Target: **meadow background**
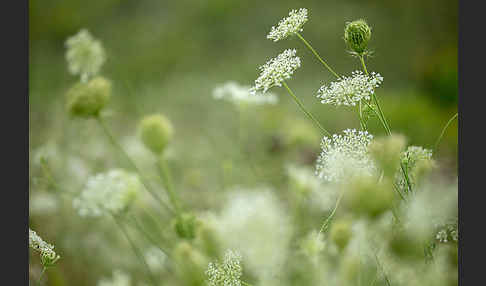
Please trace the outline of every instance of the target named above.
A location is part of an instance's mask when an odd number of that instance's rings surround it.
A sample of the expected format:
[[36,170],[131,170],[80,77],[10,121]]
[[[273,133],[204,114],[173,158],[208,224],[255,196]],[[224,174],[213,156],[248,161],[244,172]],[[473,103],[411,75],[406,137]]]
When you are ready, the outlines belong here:
[[[113,230],[99,221],[80,218],[72,208],[70,199],[56,193],[45,179],[45,174],[39,164],[39,156],[47,156],[53,175],[61,189],[80,189],[89,175],[115,167],[123,167],[124,163],[113,150],[95,122],[70,118],[65,110],[65,93],[78,79],[68,73],[64,45],[66,38],[85,28],[103,43],[108,58],[100,73],[113,82],[113,96],[107,108],[109,115],[107,122],[127,150],[149,175],[151,171],[150,155],[137,141],[136,123],[146,114],[161,112],[171,120],[175,128],[175,136],[170,148],[172,171],[180,197],[194,210],[205,211],[220,207],[222,194],[235,185],[258,186],[263,182],[284,193],[287,186],[284,165],[289,162],[312,165],[319,152],[320,135],[282,88],[271,90],[280,96],[279,105],[252,108],[246,111],[243,122],[232,104],[212,99],[213,88],[231,79],[245,85],[251,85],[258,75],[257,67],[287,48],[296,48],[303,64],[289,83],[305,104],[326,128],[333,133],[349,127],[358,128],[359,122],[350,109],[320,104],[315,95],[318,88],[333,77],[323,69],[301,42],[292,39],[275,43],[265,38],[270,28],[291,10],[303,7],[309,9],[309,17],[303,35],[334,69],[341,73],[359,69],[358,62],[347,53],[343,37],[344,22],[364,17],[374,30],[369,47],[375,52],[368,62],[368,69],[384,75],[384,83],[378,91],[383,108],[393,131],[407,135],[409,144],[431,148],[448,119],[457,112],[457,1],[427,0],[388,1],[384,0],[308,1],[243,1],[221,0],[192,1],[54,0],[29,0],[29,88],[30,212],[29,223],[43,238],[55,244],[63,259],[49,272],[49,285],[95,285],[101,276],[111,275],[111,265],[129,263],[132,253],[115,255],[109,244],[115,240]],[[452,180],[457,176],[457,120],[448,129],[440,146],[437,158],[445,178]],[[376,120],[369,128],[373,135],[385,134]],[[247,162],[240,162],[238,145],[247,153]],[[241,129],[245,134],[243,142],[239,141]]]

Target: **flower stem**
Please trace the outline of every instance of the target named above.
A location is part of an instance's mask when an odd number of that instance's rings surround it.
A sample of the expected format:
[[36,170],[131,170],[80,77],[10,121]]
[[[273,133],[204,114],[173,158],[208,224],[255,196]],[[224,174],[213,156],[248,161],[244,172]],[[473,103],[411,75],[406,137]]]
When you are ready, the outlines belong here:
[[137,257],[142,263],[146,269],[152,284],[156,286],[158,285],[156,280],[147,263],[143,255],[140,251],[136,246],[132,239],[130,237],[127,231],[123,225],[118,219],[115,215],[112,214],[113,219],[114,219],[116,224],[123,233]]
[[[373,91],[372,95],[372,99],[378,110],[378,113],[377,111],[373,109],[380,119],[381,122],[388,136],[392,135],[391,134],[391,130],[384,114],[380,106],[379,102],[375,93]],[[411,192],[412,190],[410,181],[408,175],[402,162],[400,162],[400,166],[401,170],[406,182],[408,191]],[[362,54],[359,58],[362,65],[364,71],[366,75],[369,75],[366,66],[363,55]]]
[[289,93],[294,100],[301,109],[306,115],[310,119],[315,123],[322,132],[328,136],[332,136],[331,135],[326,129],[325,130],[322,126],[313,115],[309,112],[307,110],[304,106],[302,102],[298,99],[288,86],[284,80],[282,83]]
[[163,180],[163,183],[168,195],[171,202],[175,210],[176,215],[180,215],[181,208],[175,192],[170,171],[166,161],[162,156],[160,156],[159,161],[158,167]]
[[97,122],[98,122],[105,134],[109,139],[113,146],[123,155],[126,160],[130,165],[138,174],[141,179],[141,181],[147,191],[165,208],[171,213],[175,212],[160,198],[156,192],[154,192],[149,183],[145,177],[139,169],[134,162],[121,146],[111,133],[101,117],[102,116],[96,116]]
[[42,277],[45,272],[47,268],[44,266],[43,267],[43,268],[41,272],[38,280],[37,283],[38,286],[41,285],[41,281]]
[[453,117],[449,119],[449,120],[444,127],[440,135],[436,141],[434,145],[433,152],[434,155],[440,142],[442,138],[445,133],[446,129],[447,129],[454,119],[458,117],[458,113],[456,113]]
[[341,193],[337,200],[334,208],[331,213],[324,222],[319,231],[318,236],[322,233],[326,231],[340,203],[342,197],[342,193]]
[[339,78],[339,75],[324,61],[314,49],[303,37],[300,33],[297,32],[296,34],[302,41],[311,51],[317,58],[332,74],[338,78]]

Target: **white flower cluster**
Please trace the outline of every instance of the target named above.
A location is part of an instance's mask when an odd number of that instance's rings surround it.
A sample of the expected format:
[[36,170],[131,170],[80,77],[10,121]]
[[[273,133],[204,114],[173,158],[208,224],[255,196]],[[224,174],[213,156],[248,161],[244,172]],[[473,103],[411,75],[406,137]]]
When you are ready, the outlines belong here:
[[96,40],[86,29],[81,29],[77,34],[68,38],[65,44],[67,48],[66,54],[65,56],[68,63],[69,72],[74,75],[81,75],[81,82],[86,82],[91,77],[97,74],[104,63],[106,59],[105,51],[100,41]]
[[317,97],[321,99],[321,103],[339,106],[339,105],[354,106],[361,100],[370,100],[371,96],[376,88],[383,82],[383,78],[380,74],[372,72],[370,76],[360,71],[354,71],[350,77],[343,76],[335,82],[333,82],[329,85],[324,85],[319,88]]
[[267,37],[275,42],[285,39],[289,36],[302,31],[302,26],[306,23],[308,19],[307,14],[307,9],[303,8],[298,10],[294,10],[290,11],[289,16],[279,21],[277,27],[273,26]]
[[241,257],[238,253],[228,250],[225,254],[224,259],[222,264],[216,263],[209,263],[206,273],[208,277],[208,282],[210,286],[241,286],[242,284],[240,278],[242,275],[242,268],[240,263]]
[[444,225],[436,234],[435,239],[442,243],[446,243],[450,241],[458,242],[458,232],[457,221],[456,223],[452,223]]
[[279,272],[288,254],[288,251],[292,236],[292,227],[290,219],[287,212],[270,189],[263,188],[253,190],[239,189],[235,189],[231,191],[230,199],[224,204],[224,208],[218,216],[214,217],[214,227],[218,240],[222,242],[222,247],[236,250],[244,256],[246,269],[258,278],[262,285],[270,284],[275,274]]
[[372,140],[373,136],[366,131],[358,131],[354,129],[345,129],[343,135],[334,134],[331,138],[326,136],[322,139],[321,144],[322,152],[317,160],[316,169],[316,174],[321,178],[327,181],[334,182],[340,181],[347,176],[351,176],[355,174],[366,175],[372,175],[376,169],[375,165],[368,152],[368,147]]
[[46,267],[53,265],[60,257],[54,250],[54,246],[44,241],[41,237],[37,235],[35,231],[34,231],[29,228],[29,247],[36,251],[40,252],[40,256],[42,264]]
[[121,212],[127,208],[137,197],[143,187],[137,175],[125,171],[120,169],[113,169],[106,173],[101,173],[89,178],[84,189],[78,197],[73,202],[73,206],[77,209],[80,216],[88,216],[97,217],[107,213],[112,214],[116,214]]
[[[422,147],[418,146],[409,146],[406,151],[402,153],[401,158],[401,162],[405,168],[407,172],[409,181],[412,186],[416,183],[416,179],[417,167],[419,163],[423,163],[426,161],[432,160],[432,150],[426,149]],[[404,189],[407,187],[407,183],[400,170],[398,170],[395,176],[397,185],[402,189]]]
[[272,58],[259,68],[261,72],[259,77],[255,81],[255,86],[251,88],[251,93],[254,94],[259,90],[262,90],[264,94],[268,89],[274,86],[282,86],[282,82],[286,79],[289,79],[295,70],[301,66],[300,58],[296,56],[296,49],[288,49],[279,54],[276,58]]
[[233,81],[229,81],[217,87],[213,90],[213,97],[216,99],[222,99],[227,100],[237,105],[240,104],[252,104],[259,105],[270,104],[274,104],[278,103],[278,97],[272,93],[268,93],[264,95],[260,93],[252,94],[250,92],[250,86],[242,86]]
[[131,286],[131,277],[127,274],[120,270],[115,270],[114,269],[113,274],[111,279],[107,278],[102,278],[102,279],[98,281],[97,286]]

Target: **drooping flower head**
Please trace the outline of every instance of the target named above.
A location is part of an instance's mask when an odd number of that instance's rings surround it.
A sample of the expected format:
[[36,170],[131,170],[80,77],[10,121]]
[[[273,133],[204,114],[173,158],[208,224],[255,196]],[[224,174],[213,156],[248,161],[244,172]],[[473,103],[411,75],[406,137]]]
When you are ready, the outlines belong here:
[[104,63],[106,59],[105,52],[101,42],[95,39],[86,29],[82,29],[77,34],[70,37],[66,40],[65,44],[67,48],[66,54],[65,56],[68,63],[69,72],[74,75],[80,75],[82,83],[86,81],[91,77],[97,74]]
[[360,71],[354,71],[350,77],[343,76],[336,81],[328,85],[324,85],[319,88],[317,97],[321,99],[321,103],[325,104],[329,104],[337,106],[341,105],[354,106],[362,99],[369,100],[377,87],[383,82],[383,77],[378,73],[371,72],[371,75],[366,75]]
[[290,11],[289,16],[279,21],[278,25],[271,28],[271,30],[267,36],[267,38],[272,40],[275,42],[282,40],[294,34],[303,31],[302,26],[306,23],[308,19],[307,14],[307,9],[302,8],[297,11],[296,9]]
[[45,268],[53,265],[60,257],[54,250],[54,246],[44,241],[41,237],[37,235],[37,233],[29,228],[29,247],[36,251],[40,253],[41,262]]
[[251,93],[254,94],[261,89],[265,93],[269,89],[274,86],[282,86],[282,82],[287,79],[290,79],[294,71],[301,66],[300,58],[296,56],[296,49],[287,49],[280,54],[275,58],[270,59],[269,61],[259,68],[261,72],[259,77],[255,81],[255,86],[251,88]]
[[345,129],[342,136],[335,134],[331,137],[326,136],[322,139],[321,144],[322,152],[317,160],[316,169],[316,174],[321,178],[327,181],[334,182],[340,181],[347,176],[351,176],[355,174],[366,175],[372,175],[375,169],[375,165],[370,156],[368,150],[368,146],[371,142],[373,136],[366,131],[358,131],[354,129]]
[[242,276],[242,268],[240,262],[242,257],[236,252],[231,251],[233,250],[228,250],[226,253],[222,264],[217,263],[209,263],[206,273],[208,277],[208,282],[210,286],[240,286],[242,285],[240,277]]
[[97,217],[106,214],[118,214],[128,208],[138,196],[143,186],[139,180],[138,176],[120,169],[114,169],[105,173],[101,173],[89,178],[84,189],[78,197],[73,202],[73,206],[77,209],[80,216],[88,216]]
[[237,105],[253,104],[255,105],[274,104],[278,103],[278,97],[272,93],[268,93],[264,95],[259,92],[255,94],[250,94],[250,86],[244,86],[240,85],[236,82],[232,81],[229,81],[225,83],[216,87],[213,91],[213,98],[218,99],[226,100],[231,102]]

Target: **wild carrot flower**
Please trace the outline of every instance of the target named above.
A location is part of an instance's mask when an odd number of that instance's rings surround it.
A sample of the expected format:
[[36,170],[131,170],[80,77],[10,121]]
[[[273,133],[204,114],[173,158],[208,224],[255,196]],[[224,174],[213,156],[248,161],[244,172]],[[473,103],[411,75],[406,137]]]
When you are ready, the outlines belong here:
[[303,30],[302,27],[308,20],[307,13],[307,9],[302,8],[297,11],[295,9],[290,11],[289,16],[279,21],[278,25],[271,28],[271,30],[267,36],[267,38],[272,40],[275,42],[282,40],[294,34]]
[[113,274],[111,279],[107,278],[102,278],[99,282],[98,280],[97,286],[130,286],[132,285],[130,276],[122,271],[117,269],[113,271]]
[[383,80],[383,78],[380,74],[372,72],[371,75],[366,75],[360,71],[354,71],[350,77],[343,76],[335,82],[333,82],[329,85],[324,85],[319,88],[317,97],[321,99],[321,103],[325,104],[329,104],[337,106],[341,105],[354,106],[361,100],[370,100],[371,96],[374,92],[375,88],[379,87]]
[[233,250],[228,250],[226,253],[222,264],[216,263],[209,263],[206,273],[208,277],[208,282],[210,286],[238,286],[242,285],[240,278],[241,278],[242,274],[242,268],[240,262],[242,257],[236,252],[231,251]]
[[45,268],[46,267],[53,265],[60,257],[54,250],[54,246],[44,241],[41,237],[37,235],[37,233],[29,228],[29,247],[36,251],[40,253],[41,262]]
[[[426,149],[422,147],[418,146],[409,146],[406,151],[402,153],[401,158],[401,162],[404,167],[406,172],[408,176],[408,180],[412,187],[418,183],[424,172],[434,165],[432,158],[432,150]],[[406,188],[407,184],[406,180],[400,172],[400,170],[396,173],[395,177],[397,185],[402,189]]]
[[216,87],[213,91],[213,98],[217,99],[221,99],[229,101],[237,105],[242,104],[251,104],[258,105],[271,104],[275,104],[278,102],[278,98],[275,94],[271,93],[264,95],[260,93],[252,94],[250,92],[250,87],[240,85],[236,82],[232,81],[229,81],[225,83]]
[[343,136],[335,134],[331,137],[326,136],[322,139],[321,144],[322,152],[317,160],[316,169],[316,174],[327,181],[340,181],[345,177],[357,173],[364,175],[370,175],[375,171],[374,163],[371,158],[368,151],[368,146],[371,142],[373,136],[366,131],[358,131],[354,129],[346,129]]
[[300,58],[296,56],[296,49],[287,49],[276,57],[269,60],[269,61],[259,68],[261,72],[259,77],[255,81],[255,86],[251,88],[251,93],[255,95],[257,91],[262,90],[264,94],[268,89],[274,86],[282,86],[282,82],[287,79],[290,79],[294,71],[301,66]]
[[363,55],[366,51],[368,43],[371,37],[371,29],[364,19],[360,19],[358,20],[346,23],[344,37],[344,39],[347,44],[352,50],[352,51],[358,55]]
[[74,75],[80,75],[82,83],[83,82],[87,81],[89,77],[96,75],[105,61],[106,58],[104,49],[100,41],[96,40],[86,29],[82,29],[77,34],[70,37],[66,40],[65,44],[67,48],[66,57],[68,64],[69,72]]
[[84,189],[78,197],[74,199],[73,206],[77,209],[80,216],[88,216],[97,217],[106,214],[118,214],[128,208],[137,197],[143,187],[137,176],[133,174],[120,169],[114,169],[105,173],[101,173],[89,178]]

